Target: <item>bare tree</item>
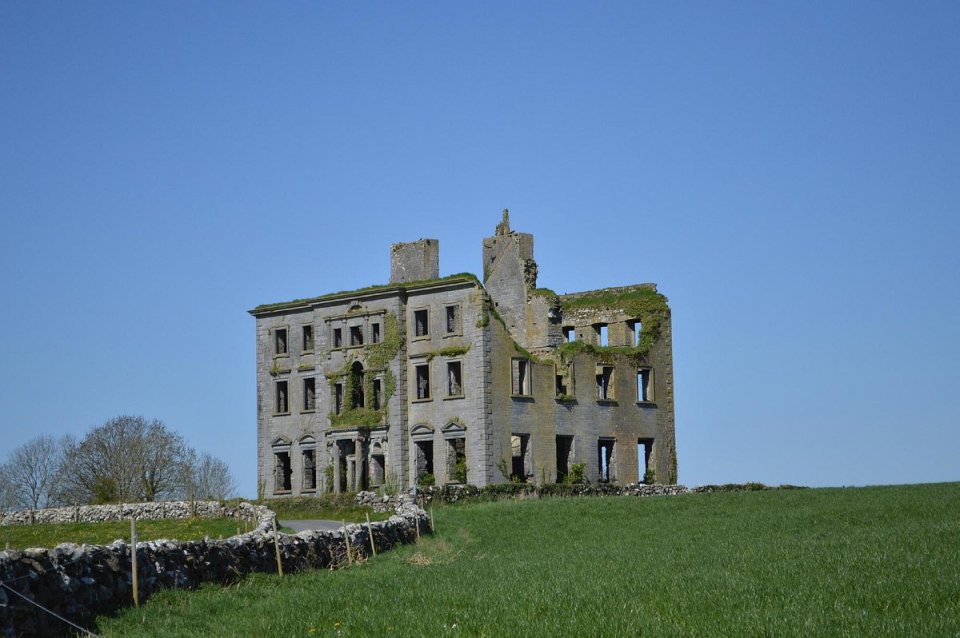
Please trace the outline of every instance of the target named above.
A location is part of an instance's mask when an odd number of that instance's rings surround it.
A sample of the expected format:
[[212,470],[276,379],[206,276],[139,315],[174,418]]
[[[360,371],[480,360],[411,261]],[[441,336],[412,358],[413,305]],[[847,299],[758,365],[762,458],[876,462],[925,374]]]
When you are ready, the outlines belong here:
[[191,486],[193,498],[222,500],[232,497],[236,491],[236,486],[229,468],[223,461],[207,453],[203,453],[193,466]]
[[181,436],[170,430],[159,420],[148,421],[141,416],[118,416],[91,430],[80,443],[72,447],[67,453],[67,470],[64,475],[65,486],[76,501],[100,503],[112,502],[147,501],[184,496],[187,487],[194,455]]
[[40,435],[15,449],[0,468],[0,481],[5,505],[31,509],[43,508],[58,504],[61,471],[63,463],[65,449],[70,443],[70,438],[57,439],[49,435]]

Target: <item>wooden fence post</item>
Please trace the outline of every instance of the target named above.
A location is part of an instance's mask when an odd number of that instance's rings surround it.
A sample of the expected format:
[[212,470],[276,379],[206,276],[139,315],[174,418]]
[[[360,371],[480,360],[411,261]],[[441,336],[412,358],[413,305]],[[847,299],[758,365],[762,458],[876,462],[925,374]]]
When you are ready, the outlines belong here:
[[132,581],[132,589],[133,599],[135,607],[139,607],[138,586],[137,551],[137,540],[136,521],[135,517],[131,517],[130,521],[131,531],[131,559]]
[[279,548],[279,540],[276,519],[275,515],[272,519],[272,524],[274,536],[275,546],[275,550],[278,573],[278,575],[282,577],[283,573],[280,549]]
[[372,555],[376,558],[377,553],[372,527],[369,515],[367,512],[366,517],[368,532],[370,539],[370,543],[372,551]]

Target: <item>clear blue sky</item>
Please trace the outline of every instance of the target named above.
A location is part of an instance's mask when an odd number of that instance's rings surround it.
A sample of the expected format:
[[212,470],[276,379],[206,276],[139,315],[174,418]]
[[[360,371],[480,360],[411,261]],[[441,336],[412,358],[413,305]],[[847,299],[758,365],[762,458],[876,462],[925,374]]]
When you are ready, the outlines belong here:
[[675,335],[676,409],[680,480],[688,485],[748,480],[820,486],[960,480],[960,37],[960,4],[953,2],[524,3],[8,2],[0,2],[0,457],[38,433],[78,433],[125,412],[159,419],[231,464],[244,495],[256,494],[254,321],[245,311],[257,305],[388,281],[390,243],[432,236],[441,242],[441,274],[481,270],[481,244],[508,206],[514,229],[535,234],[541,285],[565,292],[654,280],[671,300]]

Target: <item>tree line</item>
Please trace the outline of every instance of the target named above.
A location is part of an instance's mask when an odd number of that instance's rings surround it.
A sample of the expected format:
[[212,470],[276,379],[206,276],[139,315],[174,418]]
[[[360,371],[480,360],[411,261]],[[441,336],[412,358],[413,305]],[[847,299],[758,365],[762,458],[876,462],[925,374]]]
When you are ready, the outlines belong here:
[[159,420],[126,415],[113,418],[93,428],[80,440],[70,436],[58,437],[39,435],[11,452],[0,467],[0,506],[7,509],[33,509],[80,504],[98,504],[179,499],[221,500],[235,496],[236,486],[229,468],[223,461],[205,452],[199,453],[188,445],[181,435],[171,430]]

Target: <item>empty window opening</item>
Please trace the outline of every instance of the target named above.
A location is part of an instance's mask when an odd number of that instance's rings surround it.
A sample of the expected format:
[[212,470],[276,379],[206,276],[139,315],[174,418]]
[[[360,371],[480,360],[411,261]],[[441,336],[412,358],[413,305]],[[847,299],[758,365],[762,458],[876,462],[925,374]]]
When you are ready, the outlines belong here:
[[560,374],[555,375],[556,385],[556,393],[557,397],[567,397],[567,387],[564,375]]
[[424,309],[422,310],[417,310],[414,312],[415,334],[416,337],[421,337],[429,335],[429,326],[428,311]]
[[275,459],[274,478],[275,482],[274,487],[275,492],[287,492],[291,490],[291,480],[292,472],[289,451],[283,451],[281,452],[275,452]]
[[343,383],[336,383],[334,387],[334,413],[338,415],[343,412]]
[[600,366],[596,375],[597,389],[597,400],[609,400],[614,398],[613,391],[613,376],[614,368],[611,366]]
[[363,345],[364,340],[362,326],[350,326],[350,342],[351,346],[359,346]]
[[287,330],[284,328],[279,328],[274,331],[275,354],[280,355],[287,354]]
[[422,365],[417,365],[415,369],[416,387],[417,399],[430,399],[430,393],[429,364],[424,364]]
[[380,323],[376,322],[371,324],[371,343],[379,343],[381,340]]
[[630,338],[632,346],[637,347],[640,345],[640,340],[642,332],[642,325],[641,321],[637,320],[628,324],[630,328]]
[[303,411],[312,411],[316,409],[316,379],[312,377],[303,379]]
[[452,361],[447,363],[447,376],[448,386],[447,390],[448,396],[463,396],[462,381],[462,366],[460,361]]
[[530,363],[527,359],[512,359],[512,395],[526,396],[531,394]]
[[316,490],[316,472],[315,449],[308,449],[303,451],[303,475],[302,480],[303,490]]
[[382,382],[379,378],[373,380],[371,387],[372,393],[371,401],[372,401],[371,409],[377,410],[381,409],[382,401]]
[[333,348],[342,348],[342,328],[333,328]]
[[428,475],[432,478],[434,473],[433,445],[433,441],[415,441],[415,447],[416,479],[418,483]]
[[599,345],[604,347],[609,345],[608,338],[608,328],[607,324],[595,324],[594,328],[596,332]]
[[445,307],[446,323],[446,333],[450,334],[459,333],[460,331],[460,305],[454,305]]
[[276,381],[275,398],[275,413],[280,414],[284,414],[289,411],[288,396],[288,381]]
[[467,469],[465,451],[465,438],[454,438],[447,440],[447,478],[448,482],[467,483]]
[[562,331],[565,342],[570,343],[576,341],[576,329],[571,326],[562,326]]
[[369,477],[370,486],[379,486],[384,484],[385,474],[385,456],[382,454],[370,454]]
[[652,484],[656,483],[656,477],[654,469],[650,462],[653,449],[654,439],[640,439],[637,446],[638,464],[638,482],[642,482],[648,484]]
[[637,397],[639,402],[652,402],[653,400],[652,370],[649,368],[642,368],[637,370]]
[[510,479],[514,481],[527,482],[529,477],[533,476],[531,457],[530,453],[529,434],[515,434],[511,436],[512,459]]
[[314,343],[313,326],[309,325],[304,325],[302,328],[302,352],[310,352],[314,350]]
[[364,401],[364,370],[362,365],[359,361],[355,361],[351,367],[351,385],[350,408],[363,408],[365,404]]
[[598,480],[601,482],[607,482],[615,480],[615,474],[613,470],[613,453],[615,440],[611,439],[600,439],[598,442]]
[[556,483],[563,483],[569,473],[570,464],[572,463],[573,445],[573,436],[556,436],[556,460],[557,474]]

